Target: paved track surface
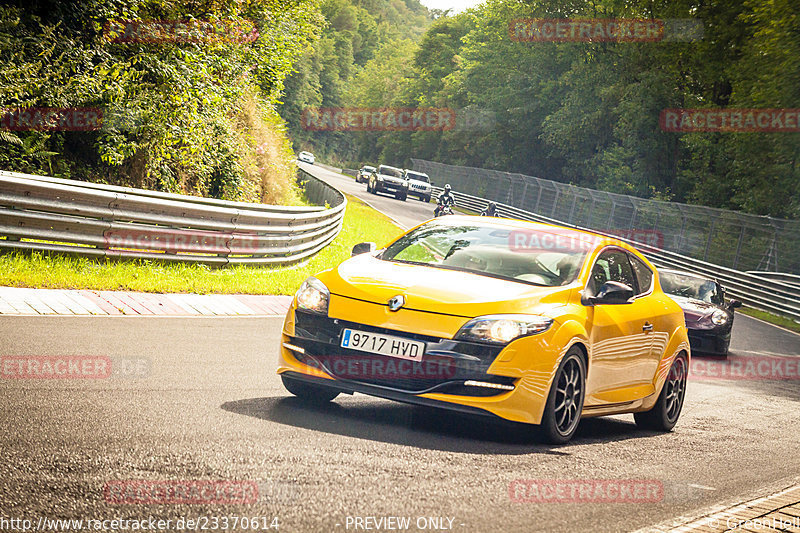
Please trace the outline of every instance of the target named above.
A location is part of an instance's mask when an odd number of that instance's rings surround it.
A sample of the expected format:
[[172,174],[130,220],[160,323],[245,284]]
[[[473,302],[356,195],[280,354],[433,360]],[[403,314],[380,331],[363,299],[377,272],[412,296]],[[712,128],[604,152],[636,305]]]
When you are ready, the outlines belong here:
[[[628,531],[696,512],[714,503],[734,502],[788,485],[800,475],[797,417],[800,388],[797,381],[691,381],[682,418],[673,434],[639,432],[629,416],[584,421],[574,442],[564,447],[544,446],[523,428],[360,396],[343,396],[327,407],[310,407],[288,396],[274,372],[281,322],[279,318],[3,317],[0,322],[3,356],[110,356],[115,372],[107,379],[14,379],[2,374],[0,493],[4,517],[132,518],[231,515],[280,516],[283,531],[346,531],[347,516],[450,516],[455,531]],[[232,479],[262,483],[259,501],[248,505],[115,505],[104,500],[105,483],[133,479],[158,480]],[[648,479],[663,482],[665,499],[659,503],[603,504],[513,503],[509,495],[509,484],[516,479]],[[732,362],[781,353],[800,358],[800,337],[739,315],[734,331]]]
[[[714,504],[734,503],[789,486],[800,478],[798,424],[800,337],[744,316],[737,316],[729,363],[694,358],[706,380],[691,379],[682,418],[672,434],[638,431],[630,415],[583,421],[574,442],[561,448],[541,444],[529,429],[361,396],[343,396],[325,407],[308,406],[289,396],[274,373],[281,325],[280,318],[204,317],[0,317],[0,392],[2,396],[0,444],[0,518],[85,518],[179,518],[237,516],[280,518],[280,531],[357,531],[354,517],[411,517],[411,531],[435,529],[418,527],[418,517],[445,517],[443,525],[460,532],[533,531],[627,531],[696,515]],[[514,503],[508,489],[514,480],[651,479],[663,485],[664,497],[653,503]],[[249,504],[118,504],[103,494],[109,482],[132,480],[169,481],[202,479],[258,482],[260,496]],[[95,356],[111,362],[112,376],[99,379],[14,379],[16,361],[41,357]],[[794,368],[795,380],[718,379],[721,367],[764,360],[779,362],[783,370]],[[406,225],[415,222],[410,209],[431,208],[418,202],[371,197],[367,198]]]
[[358,183],[352,178],[316,165],[311,165],[304,163],[298,163],[301,168],[332,185],[343,192],[354,196],[368,203],[393,219],[396,223],[404,228],[409,228],[433,217],[433,212],[436,206],[434,200],[430,203],[425,203],[414,197],[408,197],[406,201],[401,201],[387,194],[373,194],[366,192],[366,183]]

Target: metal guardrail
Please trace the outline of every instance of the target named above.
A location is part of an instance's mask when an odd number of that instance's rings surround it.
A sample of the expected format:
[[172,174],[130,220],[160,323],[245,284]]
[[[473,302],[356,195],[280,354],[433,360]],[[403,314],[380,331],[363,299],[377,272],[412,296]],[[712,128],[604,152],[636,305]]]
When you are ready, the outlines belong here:
[[412,158],[414,169],[427,172],[436,185],[451,184],[455,190],[478,197],[503,203],[562,222],[616,234],[636,232],[647,232],[659,235],[659,248],[692,258],[741,271],[770,271],[800,274],[800,220],[781,219],[729,210],[650,199],[586,188],[537,177],[482,168],[449,165]]
[[[615,235],[601,232],[588,228],[569,224],[505,204],[496,202],[498,213],[504,217],[539,222],[586,231],[615,238],[629,243],[637,248],[657,267],[674,269],[698,274],[719,280],[726,289],[727,294],[740,300],[750,307],[788,317],[796,321],[800,321],[800,285],[796,284],[795,276],[785,274],[744,272],[698,260]],[[489,200],[453,191],[457,206],[478,213],[488,206]],[[440,195],[444,189],[433,186],[434,196]]]
[[37,250],[93,257],[158,260],[199,263],[217,266],[237,264],[278,265],[294,263],[313,255],[333,240],[340,231],[347,202],[343,193],[301,170],[298,179],[304,185],[307,198],[318,206],[276,206],[227,201],[131,188],[0,171],[0,250]]
[[800,275],[785,273],[776,272],[756,271],[748,271],[747,273],[763,278],[772,280],[781,281],[792,285],[796,285],[800,289]]

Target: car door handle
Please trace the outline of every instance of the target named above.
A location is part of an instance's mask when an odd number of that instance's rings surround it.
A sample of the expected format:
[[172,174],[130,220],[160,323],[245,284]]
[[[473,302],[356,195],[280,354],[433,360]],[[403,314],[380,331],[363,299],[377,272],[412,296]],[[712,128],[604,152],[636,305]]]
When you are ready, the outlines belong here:
[[653,330],[654,326],[648,322],[646,322],[642,327],[642,331],[646,331],[645,332]]

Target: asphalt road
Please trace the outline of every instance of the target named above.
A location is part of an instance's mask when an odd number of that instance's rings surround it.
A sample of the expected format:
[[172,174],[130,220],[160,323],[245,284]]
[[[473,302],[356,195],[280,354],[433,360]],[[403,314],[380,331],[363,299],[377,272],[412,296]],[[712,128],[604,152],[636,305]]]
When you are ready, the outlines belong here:
[[[453,517],[453,531],[628,531],[687,514],[718,502],[731,502],[791,484],[800,474],[797,412],[800,388],[797,381],[691,381],[682,418],[673,434],[655,434],[637,430],[630,416],[585,420],[572,444],[555,448],[538,443],[534,435],[518,427],[361,396],[341,396],[329,407],[309,407],[288,396],[274,372],[281,322],[278,318],[3,317],[0,322],[3,356],[108,356],[113,361],[142,361],[129,376],[100,379],[0,379],[3,399],[0,420],[0,499],[3,517],[22,518],[163,518],[230,516],[279,517],[282,531],[357,531],[347,527],[347,516]],[[519,479],[643,479],[663,482],[664,500],[656,503],[601,504],[515,503],[510,500],[509,483]],[[246,505],[194,504],[117,504],[103,496],[107,482],[133,480],[233,480],[259,483],[259,500]],[[800,358],[800,337],[739,315],[734,330],[732,361],[782,353]]]
[[366,192],[366,183],[358,183],[352,178],[329,170],[318,165],[313,165],[297,162],[301,168],[327,182],[343,192],[361,199],[386,214],[402,227],[407,229],[433,217],[433,212],[436,206],[434,199],[431,203],[425,203],[414,197],[408,197],[405,202],[396,199],[388,194],[373,194]]
[[[631,416],[584,420],[573,443],[558,448],[542,444],[525,428],[361,396],[340,396],[331,406],[308,406],[287,395],[275,373],[281,318],[1,317],[0,322],[0,357],[109,357],[114,373],[100,379],[12,379],[0,372],[0,455],[0,530],[4,519],[30,519],[35,528],[39,517],[97,519],[173,519],[168,531],[177,531],[175,519],[204,517],[209,531],[214,517],[265,517],[268,526],[278,516],[281,532],[366,531],[364,518],[410,517],[410,531],[445,529],[464,532],[527,531],[631,531],[697,512],[711,505],[736,502],[787,486],[800,479],[800,442],[797,438],[800,380],[716,379],[721,363],[697,357],[706,379],[691,378],[682,417],[673,433],[661,434],[638,431]],[[652,503],[520,503],[512,501],[508,486],[516,480],[651,480],[663,486],[663,497]],[[186,487],[199,480],[230,480],[258,486],[246,503],[120,503],[119,494],[140,494],[111,490],[130,480],[170,482]],[[800,336],[740,315],[735,322],[730,364],[766,360],[800,363]],[[421,202],[385,198],[386,204],[402,206],[388,213],[398,217]],[[367,198],[383,207],[384,199]]]

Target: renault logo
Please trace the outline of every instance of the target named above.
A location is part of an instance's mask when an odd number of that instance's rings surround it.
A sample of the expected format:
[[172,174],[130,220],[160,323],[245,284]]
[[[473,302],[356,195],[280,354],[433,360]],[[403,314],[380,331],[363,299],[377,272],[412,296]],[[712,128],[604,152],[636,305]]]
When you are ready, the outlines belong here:
[[388,301],[388,306],[390,311],[396,311],[400,309],[405,303],[405,297],[402,295],[397,295],[393,297]]

